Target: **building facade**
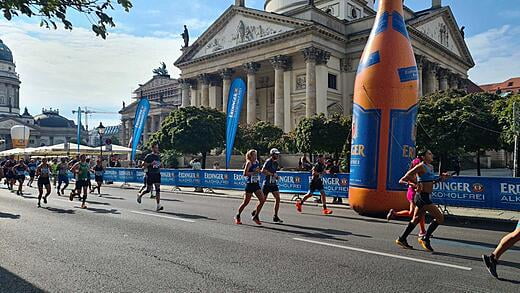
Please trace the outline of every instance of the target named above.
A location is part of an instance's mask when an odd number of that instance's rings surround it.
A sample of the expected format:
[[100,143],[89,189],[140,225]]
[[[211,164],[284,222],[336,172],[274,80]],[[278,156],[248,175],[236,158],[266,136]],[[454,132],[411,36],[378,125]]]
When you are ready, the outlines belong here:
[[[182,50],[184,54],[174,63],[181,71],[181,107],[192,106],[204,106],[226,111],[227,99],[231,81],[239,77],[246,81],[248,89],[241,116],[242,123],[254,123],[258,121],[268,121],[288,132],[294,129],[302,118],[321,113],[328,115],[335,113],[351,115],[355,77],[360,58],[375,20],[374,1],[358,0],[265,0],[264,10],[248,9],[243,0],[236,0],[235,4],[225,11],[193,44]],[[474,62],[450,8],[442,6],[441,0],[433,0],[431,8],[415,12],[405,7],[404,14],[412,44],[415,52],[419,74],[421,95],[448,89],[466,89],[468,70],[474,66]]]
[[137,88],[133,93],[132,102],[128,105],[124,105],[120,111],[122,126],[121,124],[120,139],[121,145],[128,145],[133,134],[134,120],[137,106],[141,97],[147,97],[150,101],[151,106],[147,121],[140,141],[144,144],[148,141],[150,135],[159,130],[162,122],[169,113],[181,105],[181,96],[180,87],[177,79],[173,79],[165,72],[161,74],[155,74],[152,79]]
[[486,92],[491,93],[493,93],[501,95],[516,94],[520,94],[520,77],[516,77],[518,78],[511,78],[503,82],[491,84],[480,85],[480,88]]
[[[77,127],[74,122],[60,115],[58,109],[42,109],[42,113],[33,117],[26,107],[22,114],[20,114],[20,96],[19,94],[21,82],[19,76],[16,72],[16,67],[11,50],[0,39],[0,143],[0,150],[4,150],[12,148],[10,129],[16,125],[24,125],[30,128],[29,147],[37,147],[58,144],[75,140],[77,136]],[[82,137],[86,137],[86,133],[82,131]]]

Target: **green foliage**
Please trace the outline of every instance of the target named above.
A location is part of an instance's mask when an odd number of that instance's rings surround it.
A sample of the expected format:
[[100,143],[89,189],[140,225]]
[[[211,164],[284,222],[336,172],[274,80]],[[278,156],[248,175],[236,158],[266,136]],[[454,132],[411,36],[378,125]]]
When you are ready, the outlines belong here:
[[[517,133],[520,129],[515,129],[515,123],[513,115],[513,106],[516,102],[516,108],[518,113],[516,113],[517,117],[520,118],[520,95],[516,95],[508,98],[499,99],[494,102],[492,111],[493,115],[497,118],[499,127],[502,131],[500,138],[500,146],[504,149],[511,151],[514,149],[514,144],[515,130]],[[518,126],[518,120],[517,123]]]
[[276,126],[264,121],[261,121],[254,124],[245,126],[240,126],[237,137],[236,149],[245,154],[250,149],[256,149],[259,154],[262,155],[268,154],[270,149],[275,147],[280,149],[280,140],[283,135],[283,130]]
[[0,9],[3,13],[5,19],[11,20],[13,16],[25,15],[29,17],[40,17],[41,21],[39,26],[57,29],[57,22],[61,22],[65,28],[70,30],[74,27],[67,15],[67,10],[78,12],[85,15],[91,19],[95,19],[96,23],[92,24],[92,29],[95,34],[105,39],[107,34],[107,26],[114,28],[115,24],[112,17],[107,14],[107,10],[114,10],[114,3],[120,6],[127,12],[132,8],[132,4],[130,0],[0,0]]
[[298,151],[296,141],[296,135],[294,131],[290,132],[282,135],[282,136],[276,144],[280,146],[280,150],[286,153],[297,153]]
[[345,144],[351,144],[347,141],[350,136],[351,130],[351,123],[350,118],[337,115],[327,118],[325,115],[321,114],[320,115],[302,119],[295,131],[296,135],[296,144],[298,151],[306,153],[326,153],[335,154],[337,156],[342,152],[345,147]]
[[182,155],[172,150],[168,150],[166,151],[161,153],[161,159],[162,163],[165,168],[178,168],[179,164],[178,157]]

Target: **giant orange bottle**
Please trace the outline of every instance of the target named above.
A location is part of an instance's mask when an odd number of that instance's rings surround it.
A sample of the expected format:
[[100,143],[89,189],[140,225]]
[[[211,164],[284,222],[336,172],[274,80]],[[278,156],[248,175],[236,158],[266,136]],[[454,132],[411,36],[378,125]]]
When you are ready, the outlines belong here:
[[351,167],[349,195],[349,205],[360,214],[378,214],[385,213],[390,209],[409,208],[405,194],[406,186],[399,184],[399,179],[405,174],[415,153],[415,143],[418,91],[419,84],[417,66],[404,18],[402,0],[380,0],[379,8],[371,34],[360,61],[355,84],[352,132]]

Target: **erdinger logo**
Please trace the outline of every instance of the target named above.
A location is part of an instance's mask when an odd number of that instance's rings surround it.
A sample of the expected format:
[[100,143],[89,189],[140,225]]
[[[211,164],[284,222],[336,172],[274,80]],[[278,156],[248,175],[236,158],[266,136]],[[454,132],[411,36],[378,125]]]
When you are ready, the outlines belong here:
[[301,177],[297,176],[295,176],[294,179],[295,184],[300,184],[301,182]]
[[479,193],[484,192],[484,187],[483,185],[479,183],[475,183],[474,185],[473,183],[472,190],[473,192],[477,192]]
[[348,186],[349,182],[350,181],[346,178],[342,178],[340,181],[340,185],[343,186]]
[[223,176],[224,180],[228,180],[229,178],[228,174],[223,174]]

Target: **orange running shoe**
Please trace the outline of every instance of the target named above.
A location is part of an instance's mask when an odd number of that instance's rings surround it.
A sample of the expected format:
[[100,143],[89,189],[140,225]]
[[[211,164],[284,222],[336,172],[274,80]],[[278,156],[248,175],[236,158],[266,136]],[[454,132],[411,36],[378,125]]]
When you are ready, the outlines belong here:
[[329,209],[323,209],[322,212],[324,215],[329,215],[333,213],[333,211]]
[[253,217],[252,220],[258,225],[262,225],[262,223],[259,219],[259,217]]
[[240,217],[235,217],[234,220],[235,224],[240,225],[242,224],[241,219],[240,221]]
[[296,205],[297,212],[300,212],[301,214],[302,210],[302,204],[300,200],[297,200],[295,205]]

